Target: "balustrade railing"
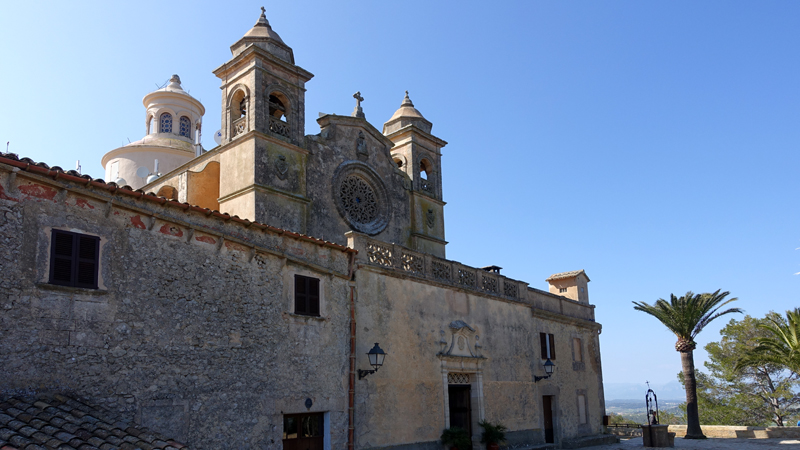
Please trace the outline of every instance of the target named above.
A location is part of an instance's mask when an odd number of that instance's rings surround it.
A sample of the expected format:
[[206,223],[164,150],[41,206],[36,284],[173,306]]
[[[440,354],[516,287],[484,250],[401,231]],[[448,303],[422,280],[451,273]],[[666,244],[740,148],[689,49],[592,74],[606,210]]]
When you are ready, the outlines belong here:
[[424,192],[428,193],[429,195],[433,196],[435,195],[434,190],[433,182],[429,180],[420,178],[420,189]]
[[232,136],[234,137],[238,135],[246,133],[247,117],[245,116],[240,118],[233,121],[232,126]]
[[565,298],[527,287],[527,283],[522,282],[453,261],[439,258],[432,255],[414,251],[399,245],[387,243],[356,235],[350,245],[359,250],[368,264],[400,271],[406,274],[473,291],[483,294],[526,303],[536,308],[558,313],[567,316],[594,321],[594,307]]
[[290,137],[290,130],[288,124],[273,116],[269,116],[269,131],[278,135],[286,137]]

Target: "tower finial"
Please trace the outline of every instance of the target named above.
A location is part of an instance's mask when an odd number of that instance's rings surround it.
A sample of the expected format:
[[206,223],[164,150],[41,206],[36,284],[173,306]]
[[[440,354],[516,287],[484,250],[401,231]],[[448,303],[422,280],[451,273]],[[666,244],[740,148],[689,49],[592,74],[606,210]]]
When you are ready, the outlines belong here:
[[359,91],[354,94],[353,93],[353,98],[355,98],[357,102],[357,104],[352,114],[350,115],[353,117],[365,118],[365,115],[361,106],[361,102],[365,100],[364,99],[361,95],[360,91]]
[[413,107],[414,106],[410,99],[408,91],[406,89],[404,99],[401,104],[401,107],[405,106],[409,106]]
[[266,12],[265,7],[261,6],[261,14],[255,26],[269,26],[269,22],[266,18]]

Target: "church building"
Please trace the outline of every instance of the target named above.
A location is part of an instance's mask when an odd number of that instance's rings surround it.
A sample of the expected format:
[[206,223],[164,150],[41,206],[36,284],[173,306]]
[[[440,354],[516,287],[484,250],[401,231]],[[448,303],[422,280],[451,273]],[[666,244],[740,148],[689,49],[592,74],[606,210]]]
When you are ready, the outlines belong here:
[[[399,108],[379,129],[365,118],[358,92],[352,114],[320,114],[316,135],[305,133],[305,84],[314,76],[296,63],[292,48],[273,30],[263,11],[255,25],[230,47],[231,58],[212,71],[221,82],[222,115],[214,149],[199,145],[205,107],[183,89],[180,77],[144,97],[145,137],[104,155],[105,181],[10,154],[0,154],[0,355],[0,403],[36,405],[37,395],[57,395],[118,415],[130,436],[169,436],[173,441],[149,439],[140,448],[247,449],[440,449],[444,429],[462,427],[479,449],[483,421],[507,426],[507,445],[570,448],[615,441],[603,433],[604,405],[598,324],[588,293],[589,278],[583,270],[551,274],[541,290],[501,274],[500,266],[473,267],[447,259],[441,162],[447,142],[433,133],[433,124],[414,105],[408,92],[398,94]],[[3,434],[10,422],[23,422],[0,407],[0,447],[14,436],[33,441],[36,430],[25,436],[22,425]],[[66,430],[73,448],[92,448],[91,433]]]

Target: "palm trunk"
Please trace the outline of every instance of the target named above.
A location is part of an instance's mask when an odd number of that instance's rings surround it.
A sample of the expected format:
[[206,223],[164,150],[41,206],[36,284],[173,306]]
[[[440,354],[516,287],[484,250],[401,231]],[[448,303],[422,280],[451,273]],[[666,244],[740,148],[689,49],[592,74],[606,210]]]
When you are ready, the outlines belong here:
[[681,356],[683,376],[686,395],[687,415],[687,426],[686,439],[705,439],[701,429],[699,418],[696,388],[696,384],[695,371],[693,359],[693,351],[680,352]]

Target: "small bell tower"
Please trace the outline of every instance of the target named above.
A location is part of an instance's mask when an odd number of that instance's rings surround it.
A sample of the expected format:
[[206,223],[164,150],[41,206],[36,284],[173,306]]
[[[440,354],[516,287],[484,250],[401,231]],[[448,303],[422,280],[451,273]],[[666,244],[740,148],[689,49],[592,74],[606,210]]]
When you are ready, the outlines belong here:
[[397,166],[408,176],[410,183],[411,239],[414,249],[444,258],[446,244],[444,230],[443,197],[441,167],[441,149],[448,143],[431,134],[432,124],[415,108],[406,90],[405,96],[400,107],[383,126],[383,134],[395,144],[390,153]]
[[305,85],[314,75],[295,64],[293,51],[270,26],[263,8],[255,25],[230,47],[232,58],[213,72],[221,80],[222,102],[219,208],[233,215],[304,233],[306,229],[308,201],[306,197],[305,172],[307,156],[304,125]]
[[231,46],[232,59],[214,71],[215,76],[222,79],[222,138],[223,144],[233,141],[253,130],[276,137],[298,146],[302,146],[304,137],[304,103],[305,85],[314,75],[295,64],[293,52],[270,26],[262,6],[262,12],[256,24],[244,36]]

